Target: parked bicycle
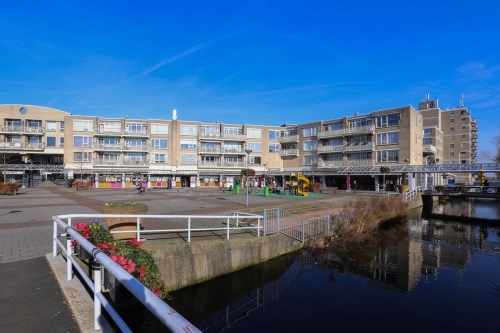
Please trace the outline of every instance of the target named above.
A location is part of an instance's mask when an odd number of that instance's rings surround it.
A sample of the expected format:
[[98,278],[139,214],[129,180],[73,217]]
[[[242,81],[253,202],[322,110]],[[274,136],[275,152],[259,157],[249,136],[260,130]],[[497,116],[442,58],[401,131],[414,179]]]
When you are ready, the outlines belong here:
[[134,190],[134,194],[145,194],[145,188],[141,186],[136,186]]

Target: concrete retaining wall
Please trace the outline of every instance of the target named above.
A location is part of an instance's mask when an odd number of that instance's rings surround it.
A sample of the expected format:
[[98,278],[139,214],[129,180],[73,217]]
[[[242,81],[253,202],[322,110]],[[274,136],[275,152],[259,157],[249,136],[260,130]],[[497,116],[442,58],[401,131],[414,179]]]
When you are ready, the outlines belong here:
[[189,243],[175,243],[159,241],[153,241],[145,242],[144,248],[152,252],[157,261],[168,291],[175,290],[198,283],[254,265],[261,263],[284,254],[301,249],[303,244],[283,235],[274,235],[260,238],[237,238],[229,240],[215,240],[197,241]]

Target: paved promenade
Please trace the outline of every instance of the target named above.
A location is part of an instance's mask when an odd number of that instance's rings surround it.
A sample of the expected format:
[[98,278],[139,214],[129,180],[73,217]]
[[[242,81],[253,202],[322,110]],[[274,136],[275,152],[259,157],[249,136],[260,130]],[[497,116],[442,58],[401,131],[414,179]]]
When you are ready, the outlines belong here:
[[[51,271],[45,255],[52,252],[52,216],[64,214],[85,213],[100,213],[103,205],[107,202],[125,200],[141,201],[147,204],[149,208],[148,214],[214,214],[247,209],[245,193],[238,195],[228,192],[224,193],[213,189],[186,189],[150,190],[144,195],[133,194],[131,189],[117,190],[96,190],[75,192],[71,189],[56,187],[22,189],[16,196],[0,196],[0,273],[0,321],[4,332],[78,332],[80,331],[71,311],[68,307],[57,282]],[[249,195],[250,207],[274,207],[308,199],[302,199],[283,195],[266,197]],[[352,196],[356,194],[339,194],[334,197]]]

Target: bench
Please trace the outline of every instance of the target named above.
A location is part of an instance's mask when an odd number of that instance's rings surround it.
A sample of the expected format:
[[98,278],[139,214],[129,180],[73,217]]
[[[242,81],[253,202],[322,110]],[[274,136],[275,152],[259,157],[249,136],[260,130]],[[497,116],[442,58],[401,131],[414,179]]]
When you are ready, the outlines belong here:
[[3,183],[5,184],[0,184],[0,194],[3,195],[16,195],[20,187],[21,189],[21,185],[17,183]]

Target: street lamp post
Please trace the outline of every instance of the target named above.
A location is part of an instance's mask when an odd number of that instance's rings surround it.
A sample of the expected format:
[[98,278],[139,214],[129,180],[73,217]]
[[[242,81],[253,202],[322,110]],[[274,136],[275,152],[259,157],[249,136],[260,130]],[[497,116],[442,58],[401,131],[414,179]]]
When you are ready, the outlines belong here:
[[247,172],[246,179],[246,206],[250,205],[249,204],[249,191],[248,186],[249,188],[248,175],[248,170],[249,156],[252,152],[252,150],[250,149],[246,149],[245,152],[247,154],[246,165]]

